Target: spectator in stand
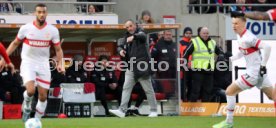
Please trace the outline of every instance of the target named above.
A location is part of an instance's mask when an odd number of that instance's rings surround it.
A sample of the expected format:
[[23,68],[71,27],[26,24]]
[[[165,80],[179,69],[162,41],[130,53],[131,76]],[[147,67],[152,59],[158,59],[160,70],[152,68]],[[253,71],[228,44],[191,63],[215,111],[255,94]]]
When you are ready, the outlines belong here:
[[69,83],[84,83],[88,81],[87,76],[87,72],[84,70],[83,65],[83,56],[79,54],[78,54],[73,57],[73,62],[72,66],[67,69],[66,72],[66,82]]
[[148,35],[150,36],[149,46],[150,45],[149,47],[151,48],[149,49],[151,53],[152,50],[155,46],[158,41],[158,34],[157,33],[153,33],[153,34]]
[[156,74],[158,78],[167,78],[165,79],[172,78],[176,78],[176,44],[172,39],[172,32],[169,30],[165,30],[164,33],[164,37],[160,39],[153,49],[151,53],[152,58],[158,63],[162,61],[164,61],[168,63],[170,65],[161,64],[162,69],[165,69],[167,65],[168,66],[169,66],[168,70],[164,71],[162,71],[158,69]]
[[[232,6],[231,9],[231,11],[240,11],[244,12],[251,11],[251,7],[241,6]],[[246,0],[236,0],[236,4],[245,4],[246,2]]]
[[[111,70],[113,69],[107,69],[109,68],[108,65],[109,58],[106,56],[105,55],[101,55],[99,58],[98,62],[100,67],[95,67],[95,71],[93,72],[91,80],[96,86],[96,98],[101,100],[101,103],[103,106],[104,107],[106,116],[109,116],[110,114],[108,110],[106,93],[107,94],[113,94],[116,98],[118,101],[118,105],[120,105],[122,91],[122,87],[120,86],[118,86],[117,81],[115,74],[115,72]],[[95,65],[97,66],[97,64]]]
[[[181,79],[181,98],[183,102],[186,101],[187,101],[188,97],[188,92],[190,92],[189,90],[192,85],[192,71],[188,70],[189,71],[185,71],[184,68],[181,68],[181,72],[183,72],[183,75]],[[181,41],[180,42],[180,47],[179,45],[180,51],[180,57],[183,58],[184,53],[186,49],[191,43],[192,34],[192,29],[190,27],[186,27],[185,29],[184,27],[183,33],[183,37]],[[189,58],[189,61],[191,61],[191,55]],[[188,67],[189,68],[191,68],[189,64]]]
[[9,98],[7,97],[11,97],[10,98],[10,103],[15,104],[21,104],[23,101],[23,95],[22,95],[25,89],[22,86],[23,82],[18,70],[17,69],[15,73],[12,73],[10,69],[6,68],[1,72],[0,73],[0,99],[4,101],[7,101]]
[[164,38],[164,31],[160,31],[159,33],[158,31],[158,40],[160,40],[163,36]]
[[91,4],[88,6],[88,14],[94,14],[98,11],[95,10],[97,10],[95,6]]
[[151,16],[151,14],[148,10],[144,10],[141,15],[139,22],[139,24],[153,24],[154,22],[154,21]]
[[[6,13],[9,12],[13,12],[13,5],[10,3],[0,3],[0,12]],[[13,1],[11,0],[3,0],[6,1]]]
[[256,0],[252,3],[257,4],[261,5],[259,6],[254,6],[252,7],[252,11],[256,11],[265,12],[275,7],[276,6],[262,6],[262,4],[268,4],[272,3],[268,0]]

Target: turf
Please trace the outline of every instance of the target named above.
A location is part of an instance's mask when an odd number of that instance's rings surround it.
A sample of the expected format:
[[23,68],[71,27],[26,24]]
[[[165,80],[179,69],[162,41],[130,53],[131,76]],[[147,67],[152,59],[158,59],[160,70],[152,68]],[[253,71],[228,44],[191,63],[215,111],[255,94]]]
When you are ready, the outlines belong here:
[[[211,128],[212,125],[221,121],[224,120],[224,117],[199,117],[177,116],[163,116],[158,118],[138,117],[129,117],[125,118],[109,117],[84,118],[76,118],[60,119],[54,118],[42,119],[43,128]],[[263,117],[259,118],[255,117],[235,117],[235,122],[234,127],[237,128],[276,128],[276,118],[267,118]],[[0,120],[0,128],[25,128],[21,120]]]

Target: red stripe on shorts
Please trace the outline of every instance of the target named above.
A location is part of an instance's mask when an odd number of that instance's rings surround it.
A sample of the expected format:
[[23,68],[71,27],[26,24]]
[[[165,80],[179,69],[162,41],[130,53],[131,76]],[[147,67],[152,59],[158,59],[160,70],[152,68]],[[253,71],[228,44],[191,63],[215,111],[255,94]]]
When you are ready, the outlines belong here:
[[36,80],[42,83],[50,85],[50,82],[48,81],[43,80],[38,78],[36,78]]
[[254,86],[247,81],[246,80],[243,76],[243,74],[241,77],[244,82],[245,82],[247,86],[252,87]]

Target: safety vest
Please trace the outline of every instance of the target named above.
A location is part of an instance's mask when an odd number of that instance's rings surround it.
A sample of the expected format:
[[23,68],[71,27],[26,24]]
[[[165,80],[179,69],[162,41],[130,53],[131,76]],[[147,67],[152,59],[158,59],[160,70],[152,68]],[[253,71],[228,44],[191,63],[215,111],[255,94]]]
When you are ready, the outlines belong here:
[[[209,69],[213,70],[214,68],[215,63],[214,59],[215,55],[215,50],[216,42],[214,40],[210,40],[208,43],[208,49],[202,40],[198,37],[197,37],[193,39],[192,38],[192,42],[194,46],[194,50],[192,54],[192,68],[195,69]],[[208,68],[209,64],[212,67]]]

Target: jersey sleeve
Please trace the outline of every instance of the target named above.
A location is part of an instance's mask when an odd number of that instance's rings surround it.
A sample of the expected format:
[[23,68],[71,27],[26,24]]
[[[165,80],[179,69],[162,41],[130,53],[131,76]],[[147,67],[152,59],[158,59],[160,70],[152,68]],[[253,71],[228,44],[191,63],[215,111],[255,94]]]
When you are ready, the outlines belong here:
[[249,46],[257,48],[259,48],[259,46],[261,42],[262,41],[255,36],[256,35],[251,34],[247,40],[246,42]]
[[19,41],[23,41],[23,40],[26,36],[26,25],[25,25],[21,27],[20,28],[16,37],[17,40]]
[[7,55],[5,47],[1,44],[3,43],[0,43],[0,55],[3,57],[7,64],[9,64],[11,62],[9,56]]
[[60,39],[59,32],[57,28],[55,28],[54,30],[53,28],[53,32],[52,43],[55,45],[59,45],[60,43]]
[[267,13],[269,15],[270,19],[271,20],[275,22],[276,22],[276,8],[273,9],[269,10],[265,13]]

